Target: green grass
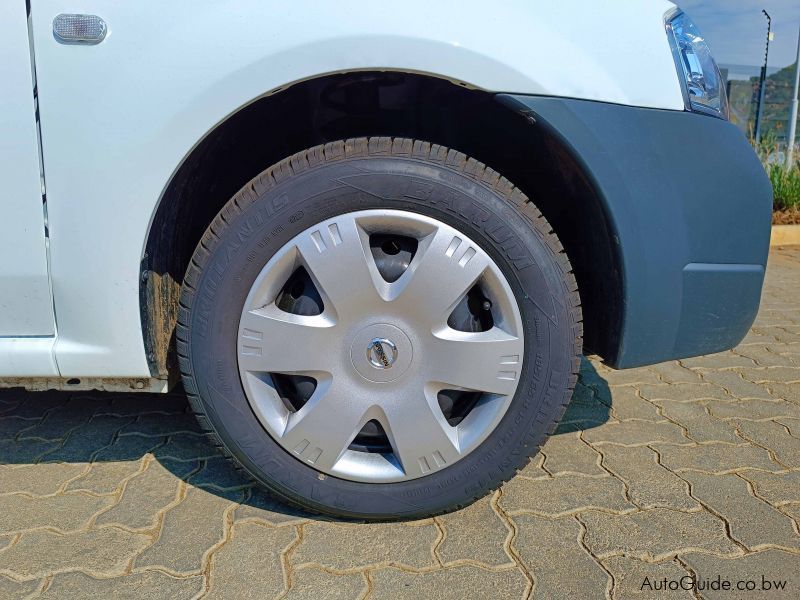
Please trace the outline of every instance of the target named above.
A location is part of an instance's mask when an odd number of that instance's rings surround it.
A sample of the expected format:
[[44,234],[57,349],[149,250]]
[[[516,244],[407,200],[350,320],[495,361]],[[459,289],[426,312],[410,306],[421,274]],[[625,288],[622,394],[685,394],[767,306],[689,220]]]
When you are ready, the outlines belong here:
[[784,162],[778,159],[778,146],[775,140],[775,136],[771,132],[761,138],[760,142],[756,144],[751,140],[757,153],[772,184],[774,199],[773,206],[775,210],[800,209],[800,162],[797,158],[790,169],[786,168]]
[[800,208],[800,165],[796,161],[792,168],[788,170],[782,165],[773,164],[765,166],[773,187],[774,201],[774,208],[777,210],[782,210],[794,208]]

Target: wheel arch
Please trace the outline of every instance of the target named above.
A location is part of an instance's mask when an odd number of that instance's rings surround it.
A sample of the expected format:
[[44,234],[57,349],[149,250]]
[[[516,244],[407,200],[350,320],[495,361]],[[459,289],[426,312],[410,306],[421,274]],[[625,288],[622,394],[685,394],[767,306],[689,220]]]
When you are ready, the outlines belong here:
[[242,106],[215,125],[191,149],[169,179],[154,210],[146,237],[140,268],[140,316],[147,361],[153,377],[177,378],[174,337],[182,279],[195,247],[216,214],[234,194],[267,167],[296,152],[323,142],[357,136],[389,135],[421,139],[460,150],[492,167],[520,187],[544,214],[563,243],[575,271],[583,304],[586,348],[613,361],[620,337],[622,301],[622,272],[609,208],[569,145],[543,123],[538,123],[523,112],[498,102],[498,97],[461,81],[412,72],[359,70],[314,77],[283,87]]

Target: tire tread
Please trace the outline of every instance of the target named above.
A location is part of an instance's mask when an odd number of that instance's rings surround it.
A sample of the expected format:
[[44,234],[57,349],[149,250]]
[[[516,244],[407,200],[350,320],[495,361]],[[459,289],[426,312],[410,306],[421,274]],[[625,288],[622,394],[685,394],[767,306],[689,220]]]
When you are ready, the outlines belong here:
[[[204,233],[192,258],[183,282],[176,331],[178,362],[190,407],[209,442],[223,453],[237,470],[247,471],[228,449],[215,429],[198,392],[190,357],[190,316],[196,293],[195,286],[232,218],[242,213],[261,195],[278,184],[300,173],[346,159],[392,156],[431,162],[460,173],[498,194],[514,207],[529,222],[531,229],[547,246],[562,275],[565,295],[569,302],[567,309],[574,341],[569,382],[546,428],[547,434],[543,440],[536,440],[530,433],[530,447],[535,447],[536,452],[520,453],[518,463],[499,473],[500,484],[495,480],[492,486],[483,488],[470,498],[434,514],[442,514],[465,507],[511,479],[526,466],[556,428],[570,401],[578,378],[583,334],[581,304],[577,283],[564,248],[548,222],[532,201],[506,178],[486,165],[462,153],[437,144],[397,137],[360,137],[323,144],[294,154],[280,161],[251,180],[226,204]],[[296,507],[321,514],[335,514],[312,508],[300,498],[294,498],[271,487],[273,493]]]

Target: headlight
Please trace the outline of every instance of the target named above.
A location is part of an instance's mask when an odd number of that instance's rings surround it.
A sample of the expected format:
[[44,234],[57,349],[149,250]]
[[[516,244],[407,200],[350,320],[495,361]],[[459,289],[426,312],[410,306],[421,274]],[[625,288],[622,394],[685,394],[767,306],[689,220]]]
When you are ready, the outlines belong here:
[[696,26],[686,14],[676,11],[668,16],[666,24],[685,98],[688,109],[727,119],[728,115],[727,99],[722,78],[706,41]]

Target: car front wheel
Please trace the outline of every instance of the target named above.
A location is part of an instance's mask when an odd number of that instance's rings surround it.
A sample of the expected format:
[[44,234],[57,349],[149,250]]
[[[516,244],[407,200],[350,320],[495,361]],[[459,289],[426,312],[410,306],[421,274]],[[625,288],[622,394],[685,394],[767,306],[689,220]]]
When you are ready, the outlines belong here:
[[279,496],[316,512],[370,519],[421,517],[452,510],[475,500],[513,476],[539,448],[562,415],[576,380],[581,348],[581,317],[576,285],[565,253],[543,217],[520,191],[494,171],[456,151],[423,142],[397,138],[362,138],[326,144],[298,153],[263,172],[228,202],[199,243],[184,281],[177,336],[184,385],[200,421],[242,468]]

